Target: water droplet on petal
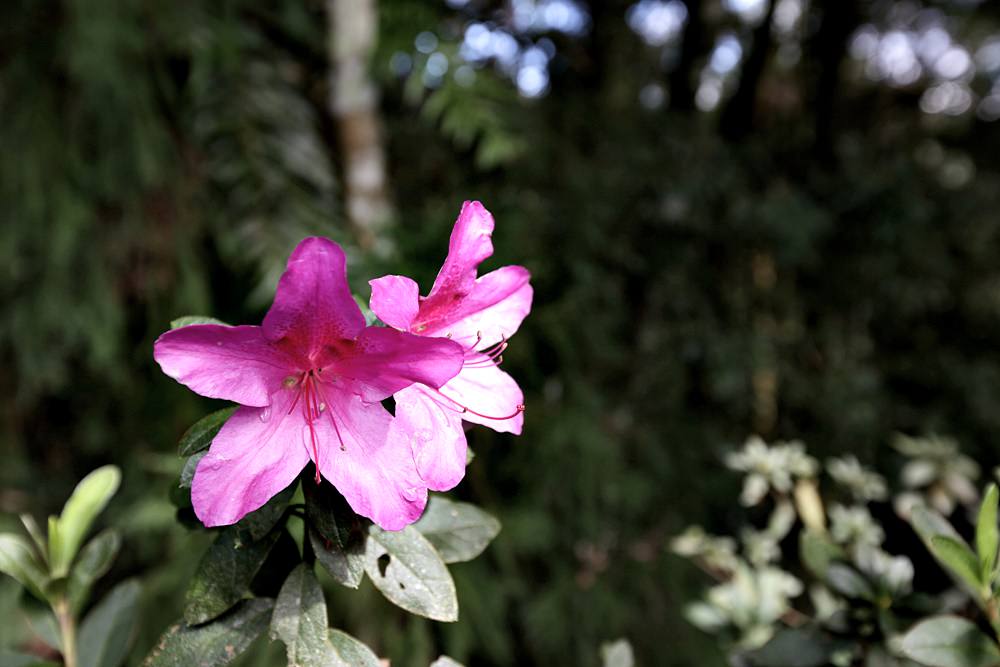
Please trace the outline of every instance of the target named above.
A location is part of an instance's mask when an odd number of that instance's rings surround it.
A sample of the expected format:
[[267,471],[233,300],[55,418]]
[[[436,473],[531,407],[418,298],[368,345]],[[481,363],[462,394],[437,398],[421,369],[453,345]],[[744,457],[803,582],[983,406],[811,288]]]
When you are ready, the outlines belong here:
[[217,341],[216,344],[218,346],[223,346],[223,342],[221,341]]
[[271,407],[266,405],[259,413],[259,418],[261,422],[265,422],[269,421],[271,414]]
[[320,412],[322,412],[326,410],[326,405],[324,402],[320,402],[318,406],[319,413]]

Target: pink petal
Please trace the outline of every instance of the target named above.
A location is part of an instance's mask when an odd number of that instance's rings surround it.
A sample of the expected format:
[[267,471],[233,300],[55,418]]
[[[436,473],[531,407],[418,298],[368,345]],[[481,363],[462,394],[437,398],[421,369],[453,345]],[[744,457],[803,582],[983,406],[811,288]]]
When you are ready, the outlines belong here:
[[419,307],[419,288],[416,282],[409,278],[402,276],[391,275],[368,281],[372,289],[370,304],[371,309],[384,323],[399,330],[408,331],[411,323],[417,315]]
[[301,241],[289,259],[286,270],[279,281],[274,301],[263,322],[264,335],[270,340],[288,339],[301,348],[304,356],[312,355],[325,345],[338,339],[351,339],[361,333],[365,326],[364,317],[352,296],[346,278],[346,258],[340,246],[326,238],[312,237]]
[[332,372],[347,379],[367,402],[381,401],[417,381],[437,388],[452,378],[461,370],[464,358],[462,347],[452,341],[442,338],[425,338],[383,327],[367,327],[354,344],[338,348],[330,363]]
[[513,335],[531,309],[533,290],[529,283],[530,273],[522,266],[506,266],[484,275],[475,282],[471,291],[459,300],[455,300],[449,307],[441,306],[435,310],[427,299],[422,307],[414,332],[422,335],[447,336],[467,348],[481,348],[485,345],[496,343]]
[[192,501],[196,515],[208,527],[233,524],[250,512],[260,507],[295,480],[310,459],[303,438],[304,420],[299,410],[290,410],[296,392],[281,389],[274,394],[272,406],[265,408],[240,407],[226,423],[214,440],[207,455],[198,463],[192,485]]
[[431,490],[446,491],[455,487],[465,475],[467,452],[466,436],[462,424],[463,414],[443,399],[430,392],[424,385],[415,384],[395,394],[395,416],[391,428],[394,437],[399,437],[409,443],[419,475]]
[[477,201],[465,201],[454,226],[450,239],[448,254],[437,276],[427,299],[433,300],[440,295],[446,299],[455,294],[464,294],[470,291],[476,278],[478,265],[493,254],[491,237],[494,227],[493,216]]
[[398,530],[413,522],[422,514],[427,498],[426,486],[418,474],[407,441],[398,437],[390,437],[391,415],[378,403],[367,403],[345,391],[331,391],[330,385],[326,385],[325,392],[329,417],[320,418],[316,423],[321,442],[318,466],[322,475],[338,489],[356,513],[368,517],[385,530]]
[[[487,426],[499,432],[508,432],[519,435],[523,425],[523,412],[518,410],[518,406],[523,405],[523,394],[516,382],[485,355],[476,355],[469,358],[467,364],[460,373],[440,389],[440,393],[468,409],[461,416],[464,420]],[[506,419],[496,419],[508,416]]]
[[233,401],[248,406],[264,406],[269,404],[269,394],[277,388],[294,367],[294,359],[264,337],[260,326],[227,326],[206,324],[188,326],[166,332],[154,343],[154,356],[164,373],[203,396]]

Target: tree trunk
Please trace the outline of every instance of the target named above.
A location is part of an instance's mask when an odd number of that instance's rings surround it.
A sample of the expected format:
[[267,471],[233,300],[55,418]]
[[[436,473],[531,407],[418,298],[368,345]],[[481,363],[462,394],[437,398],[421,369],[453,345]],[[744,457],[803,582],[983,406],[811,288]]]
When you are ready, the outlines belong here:
[[775,0],[769,0],[766,12],[761,22],[753,31],[751,49],[741,72],[737,88],[733,96],[722,112],[721,121],[721,133],[728,141],[738,141],[750,134],[754,127],[758,90],[772,46],[772,24],[775,7]]

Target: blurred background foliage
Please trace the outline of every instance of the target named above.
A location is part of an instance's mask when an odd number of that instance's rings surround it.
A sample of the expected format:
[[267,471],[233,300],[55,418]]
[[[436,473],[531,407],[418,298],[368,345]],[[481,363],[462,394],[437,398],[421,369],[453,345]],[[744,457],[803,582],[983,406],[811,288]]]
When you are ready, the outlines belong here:
[[[767,438],[802,438],[817,455],[852,452],[875,466],[895,463],[891,433],[948,432],[987,470],[998,461],[993,445],[1000,422],[1000,51],[1000,7],[975,0],[385,0],[357,3],[357,11],[377,11],[377,40],[368,71],[380,91],[377,135],[394,215],[378,232],[389,244],[374,252],[343,203],[351,137],[331,90],[338,0],[152,3],[139,0],[9,0],[0,7],[0,349],[0,513],[52,514],[81,475],[107,461],[124,467],[124,484],[105,519],[126,529],[125,549],[106,585],[137,574],[147,585],[140,656],[180,610],[182,592],[206,538],[177,526],[166,495],[179,467],[173,446],[184,427],[212,407],[155,371],[150,344],[174,316],[203,312],[231,322],[258,322],[289,251],[304,234],[329,235],[349,248],[353,286],[367,298],[367,279],[392,271],[431,283],[462,199],[480,198],[497,218],[495,265],[524,263],[533,273],[535,309],[504,357],[527,393],[526,433],[516,440],[477,428],[469,436],[477,457],[456,495],[481,503],[503,520],[505,530],[483,558],[455,568],[463,621],[446,627],[396,613],[369,592],[337,596],[332,619],[402,667],[426,665],[442,651],[473,665],[594,665],[601,642],[627,635],[641,664],[721,664],[722,653],[680,616],[701,585],[698,574],[664,549],[669,537],[693,522],[719,533],[738,524],[738,482],[718,474],[722,455],[752,432]],[[0,645],[32,641],[21,623],[0,626]],[[0,617],[12,608],[16,587],[0,581]],[[268,664],[275,654],[263,645],[251,664]]]

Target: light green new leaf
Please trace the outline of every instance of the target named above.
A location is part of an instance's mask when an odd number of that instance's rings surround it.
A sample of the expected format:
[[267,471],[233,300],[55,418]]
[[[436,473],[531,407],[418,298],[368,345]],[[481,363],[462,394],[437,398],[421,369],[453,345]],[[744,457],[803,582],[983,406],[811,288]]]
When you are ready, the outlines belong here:
[[342,550],[331,542],[327,549],[327,541],[314,530],[310,529],[309,534],[310,543],[317,560],[335,581],[350,588],[357,589],[364,577],[364,543],[352,545]]
[[184,618],[187,623],[194,625],[209,621],[226,611],[238,602],[244,595],[280,534],[277,530],[272,532],[262,540],[245,542],[241,539],[239,527],[231,526],[222,531],[202,559],[187,592]]
[[939,535],[931,538],[930,547],[934,556],[975,591],[979,591],[981,587],[980,570],[975,554],[963,543],[950,537]]
[[134,580],[127,580],[114,588],[108,594],[85,618],[79,629],[78,660],[80,667],[118,667],[125,659],[134,636],[138,618],[137,611],[140,593],[139,583]]
[[213,324],[225,326],[230,326],[230,325],[218,319],[207,316],[193,315],[189,315],[175,319],[170,322],[170,328],[175,329],[190,325],[203,324]]
[[908,657],[922,664],[932,667],[989,667],[1000,664],[1000,653],[995,642],[980,631],[975,624],[965,619],[953,616],[938,616],[922,621],[909,630],[903,638],[901,644],[901,650]]
[[267,628],[274,602],[264,597],[244,601],[225,615],[206,625],[192,628],[182,623],[172,626],[161,638],[143,663],[143,667],[220,667],[234,661]]
[[453,563],[469,561],[478,556],[498,534],[501,528],[500,521],[479,508],[468,503],[455,502],[439,496],[432,496],[423,515],[414,525],[433,545],[445,563]]
[[20,515],[20,519],[26,530],[37,548],[38,552],[41,556],[41,562],[47,565],[48,557],[48,549],[47,540],[34,518],[30,515],[25,513]]
[[625,639],[619,639],[612,642],[607,642],[601,645],[601,650],[602,667],[634,667],[635,663],[634,654],[631,644]]
[[399,531],[385,531],[373,525],[370,529],[365,551],[365,571],[375,585],[389,601],[412,613],[439,621],[456,621],[458,617],[458,606],[454,582],[439,554],[423,535],[410,525]]
[[0,572],[9,575],[30,591],[34,595],[42,600],[47,599],[43,592],[48,582],[48,578],[41,565],[28,540],[20,535],[9,533],[1,533],[0,538]]
[[54,522],[50,517],[49,528],[49,557],[52,577],[63,577],[68,574],[70,565],[96,516],[102,511],[120,486],[121,474],[117,467],[110,465],[94,470],[80,482],[65,505],[61,514]]
[[92,585],[108,571],[121,546],[121,537],[115,529],[108,529],[99,534],[84,546],[70,572],[67,584],[67,593],[73,614],[78,614],[84,605]]
[[981,580],[985,582],[989,580],[996,564],[999,537],[997,521],[999,492],[996,484],[990,484],[986,492],[978,515],[976,533],[976,549],[981,569]]
[[331,667],[381,667],[381,663],[373,651],[363,643],[345,632],[335,629],[331,629],[328,636],[330,644],[333,648],[335,659]]
[[179,442],[178,449],[179,456],[189,456],[202,450],[207,449],[224,424],[232,415],[237,408],[234,406],[216,411],[202,418],[193,424],[182,436]]

